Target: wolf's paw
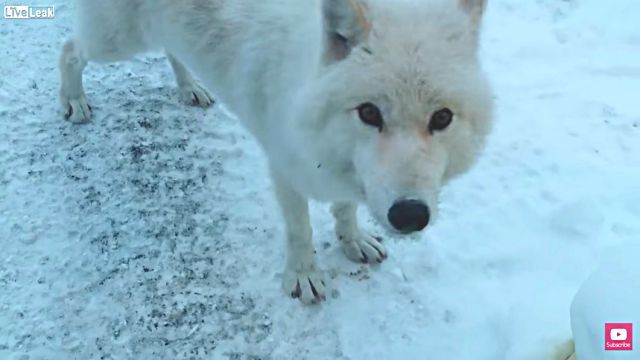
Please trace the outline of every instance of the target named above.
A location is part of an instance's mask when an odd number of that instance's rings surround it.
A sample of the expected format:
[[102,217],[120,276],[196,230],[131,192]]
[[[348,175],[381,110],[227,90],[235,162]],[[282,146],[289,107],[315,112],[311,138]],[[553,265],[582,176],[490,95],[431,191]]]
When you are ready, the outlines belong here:
[[385,247],[381,244],[380,239],[364,233],[359,232],[354,236],[348,237],[344,235],[340,235],[339,238],[343,251],[348,258],[355,262],[372,264],[376,263],[380,263],[387,258],[387,253]]
[[61,97],[62,109],[65,119],[75,123],[79,123],[88,121],[91,117],[91,108],[88,103],[84,94],[83,94],[78,97],[74,98],[70,98],[66,96],[62,95]]
[[213,100],[206,90],[198,84],[194,83],[189,84],[180,86],[179,90],[180,94],[181,101],[189,105],[197,106],[206,107],[210,106],[213,102]]
[[326,299],[325,292],[325,284],[322,272],[312,267],[313,268],[303,270],[285,269],[283,280],[283,286],[286,293],[292,297],[300,299],[304,304],[317,304]]

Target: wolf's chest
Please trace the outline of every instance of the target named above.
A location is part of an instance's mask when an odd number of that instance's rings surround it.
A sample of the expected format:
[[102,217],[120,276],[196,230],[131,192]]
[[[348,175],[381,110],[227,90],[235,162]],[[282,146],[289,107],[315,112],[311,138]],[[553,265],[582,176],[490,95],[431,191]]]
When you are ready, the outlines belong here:
[[357,180],[355,170],[351,164],[332,161],[316,161],[294,156],[285,161],[276,161],[277,171],[290,182],[296,191],[310,198],[322,201],[351,201],[358,202],[364,198],[364,193],[363,188]]

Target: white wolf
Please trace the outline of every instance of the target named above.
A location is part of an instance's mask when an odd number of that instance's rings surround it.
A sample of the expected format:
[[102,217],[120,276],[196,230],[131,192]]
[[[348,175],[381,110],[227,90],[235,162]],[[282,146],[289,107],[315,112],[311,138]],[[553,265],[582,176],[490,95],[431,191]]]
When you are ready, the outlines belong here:
[[487,0],[116,0],[77,1],[78,21],[75,36],[64,44],[60,62],[62,108],[71,121],[87,121],[92,114],[82,87],[82,71],[88,61],[104,62],[123,60],[137,53],[159,48],[166,50],[184,100],[206,106],[212,101],[206,91],[192,80],[191,72],[223,103],[237,114],[268,155],[274,185],[286,224],[288,252],[283,280],[286,292],[308,304],[325,299],[325,284],[315,260],[308,210],[308,198],[332,202],[336,233],[346,255],[355,262],[378,263],[387,257],[382,243],[359,228],[356,215],[357,203],[365,202],[375,218],[388,228],[403,233],[422,231],[437,216],[438,196],[441,186],[473,164],[491,127],[492,94],[477,57],[478,32]]

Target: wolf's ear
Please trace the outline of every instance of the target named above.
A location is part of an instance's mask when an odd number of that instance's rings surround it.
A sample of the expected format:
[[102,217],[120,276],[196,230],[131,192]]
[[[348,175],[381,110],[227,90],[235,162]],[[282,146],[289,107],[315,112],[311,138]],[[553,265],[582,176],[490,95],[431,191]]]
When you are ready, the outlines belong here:
[[365,40],[369,33],[371,26],[367,7],[363,0],[322,0],[322,6],[323,20],[325,35],[325,49],[324,53],[325,61],[330,62],[340,61],[348,56],[353,48]]
[[474,31],[477,31],[480,25],[482,17],[486,8],[488,0],[458,0],[460,7],[471,17],[471,21]]

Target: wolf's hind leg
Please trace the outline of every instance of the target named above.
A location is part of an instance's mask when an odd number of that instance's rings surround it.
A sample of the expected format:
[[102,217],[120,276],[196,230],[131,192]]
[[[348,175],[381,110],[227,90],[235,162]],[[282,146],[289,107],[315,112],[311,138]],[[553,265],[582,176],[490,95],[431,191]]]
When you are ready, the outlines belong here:
[[213,103],[213,100],[206,90],[194,80],[190,72],[186,69],[184,65],[171,54],[167,53],[168,59],[172,67],[176,80],[181,101],[189,105],[207,107]]
[[312,230],[309,217],[307,199],[294,190],[274,173],[273,179],[278,200],[281,206],[286,227],[287,249],[286,264],[283,276],[283,285],[285,292],[295,298],[299,298],[304,304],[317,303],[325,299],[325,285],[322,273],[318,268],[316,264],[312,238]]
[[60,94],[60,100],[63,113],[65,118],[73,122],[83,122],[89,120],[91,116],[91,109],[87,101],[84,91],[82,81],[82,74],[87,62],[82,53],[78,43],[73,39],[69,39],[64,43],[61,55],[59,61],[59,68],[61,80]]
[[357,205],[350,203],[334,203],[331,209],[335,219],[335,231],[341,245],[343,251],[348,258],[355,262],[368,263],[380,263],[387,258],[387,251],[378,239],[361,231],[357,222]]

